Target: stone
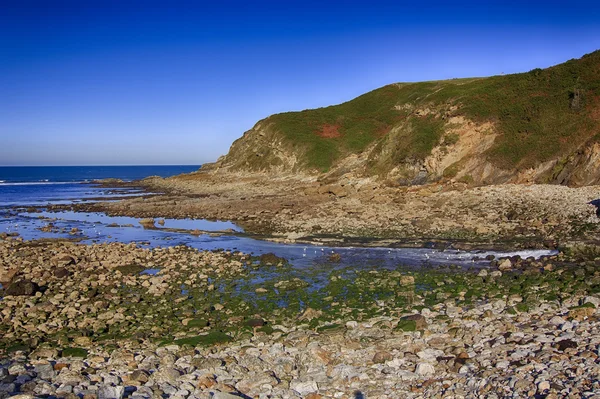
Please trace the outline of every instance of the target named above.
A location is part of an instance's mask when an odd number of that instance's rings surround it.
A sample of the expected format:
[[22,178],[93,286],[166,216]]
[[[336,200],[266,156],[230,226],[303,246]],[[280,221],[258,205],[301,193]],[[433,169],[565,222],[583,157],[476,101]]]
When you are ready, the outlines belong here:
[[290,389],[294,390],[295,391],[299,394],[304,396],[317,391],[319,390],[317,382],[313,381],[308,381],[304,382],[296,380],[295,380],[290,383]]
[[583,320],[593,315],[596,311],[597,310],[593,307],[589,307],[585,306],[584,307],[580,307],[573,309],[569,310],[568,317],[579,321]]
[[373,361],[375,363],[385,363],[385,362],[393,359],[393,355],[390,353],[386,351],[380,351],[374,354]]
[[230,393],[217,391],[214,391],[212,394],[212,398],[215,399],[240,399],[241,396],[237,395],[234,395]]
[[435,370],[434,366],[428,363],[419,363],[414,372],[420,376],[430,376],[435,374]]
[[165,383],[173,385],[176,384],[177,379],[181,376],[181,373],[175,369],[167,367],[168,368],[163,368],[153,374],[152,373],[152,377],[155,382],[159,384],[165,384]]
[[302,315],[300,315],[299,320],[304,320],[309,321],[322,316],[323,312],[319,310],[315,310],[315,309],[309,307],[304,311]]
[[506,258],[499,261],[498,265],[498,269],[501,271],[505,271],[513,269],[512,268],[512,264],[510,259]]
[[49,381],[53,378],[55,377],[56,373],[53,368],[52,364],[48,363],[44,364],[39,364],[35,366],[34,370],[36,373],[38,378]]
[[404,316],[399,320],[404,321],[414,321],[416,330],[422,330],[426,328],[427,327],[427,323],[425,317],[419,314],[414,314],[410,315]]
[[155,220],[151,218],[140,219],[139,224],[145,229],[151,229],[156,228],[155,224]]
[[39,286],[35,283],[29,280],[19,280],[10,284],[5,291],[5,296],[33,296],[39,290]]
[[247,321],[246,320],[246,325],[250,327],[261,327],[266,325],[266,321],[261,318],[254,318]]
[[130,376],[130,380],[139,382],[144,383],[148,382],[149,378],[149,374],[146,371],[138,369],[138,370],[133,371],[131,375]]
[[413,285],[415,284],[415,280],[414,276],[403,275],[405,276],[401,276],[400,279],[399,284],[402,286],[408,286]]
[[63,267],[59,267],[55,269],[54,268],[53,275],[57,278],[62,279],[67,277],[71,275],[70,274],[69,270]]
[[591,304],[595,306],[595,308],[600,308],[600,298],[593,296],[586,296],[580,301],[580,305],[584,305],[587,303]]
[[549,382],[547,381],[542,381],[537,384],[537,390],[539,394],[543,394],[548,391],[550,390],[551,386]]
[[10,283],[17,274],[18,273],[18,269],[17,268],[5,269],[1,269],[0,267],[0,284],[7,285]]
[[122,399],[124,395],[125,389],[123,386],[117,386],[101,385],[98,390],[98,399]]

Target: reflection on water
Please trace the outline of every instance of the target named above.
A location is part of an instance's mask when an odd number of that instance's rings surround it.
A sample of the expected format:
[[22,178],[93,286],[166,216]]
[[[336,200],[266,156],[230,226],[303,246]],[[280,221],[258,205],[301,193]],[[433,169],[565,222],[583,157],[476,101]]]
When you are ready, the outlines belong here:
[[[128,217],[112,217],[101,213],[49,212],[15,214],[5,211],[3,215],[0,211],[0,232],[18,232],[23,239],[32,239],[58,237],[66,238],[81,237],[84,243],[115,242],[135,242],[147,244],[152,247],[177,245],[181,244],[202,250],[228,249],[256,255],[273,253],[288,260],[294,266],[302,268],[328,263],[332,253],[340,255],[339,267],[359,264],[361,268],[382,267],[396,267],[400,264],[413,266],[446,265],[454,264],[466,267],[484,267],[490,263],[483,258],[489,255],[500,257],[518,255],[522,257],[539,257],[557,252],[548,250],[527,250],[507,252],[482,251],[468,252],[452,249],[443,250],[424,248],[380,248],[342,247],[296,244],[284,244],[252,239],[244,236],[203,234],[198,236],[183,232],[168,231],[167,228],[209,231],[233,231],[242,232],[241,228],[230,222],[225,222],[202,220],[185,220],[165,219],[164,227],[157,224],[157,229],[144,229],[139,223],[139,219]],[[52,231],[39,231],[43,227]]]

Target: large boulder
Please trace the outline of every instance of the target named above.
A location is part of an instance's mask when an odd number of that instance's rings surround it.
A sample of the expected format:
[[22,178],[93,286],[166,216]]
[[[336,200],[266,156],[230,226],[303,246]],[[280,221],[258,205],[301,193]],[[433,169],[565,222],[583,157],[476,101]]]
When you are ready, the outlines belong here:
[[31,296],[35,295],[35,293],[39,291],[39,286],[35,283],[29,280],[19,280],[10,284],[6,290],[4,295],[11,296]]

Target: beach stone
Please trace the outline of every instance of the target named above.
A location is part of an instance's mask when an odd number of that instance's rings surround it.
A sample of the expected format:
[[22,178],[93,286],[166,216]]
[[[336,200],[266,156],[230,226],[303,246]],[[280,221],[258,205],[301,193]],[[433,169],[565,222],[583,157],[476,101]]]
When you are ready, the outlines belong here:
[[593,296],[585,296],[580,302],[581,305],[583,305],[587,303],[593,304],[596,308],[600,308],[600,298]]
[[314,392],[318,391],[318,386],[317,382],[313,381],[309,381],[303,382],[296,380],[295,380],[290,383],[290,389],[294,390],[295,391],[301,395],[307,395]]
[[568,317],[580,321],[593,315],[596,311],[596,309],[592,307],[580,307],[582,308],[571,309],[568,314]]
[[56,373],[53,368],[52,364],[48,363],[44,364],[39,364],[35,366],[34,370],[36,373],[38,378],[49,381],[53,378],[55,377]]
[[70,273],[66,268],[62,267],[58,267],[53,271],[53,275],[57,278],[61,278],[60,279],[70,276]]
[[133,381],[144,383],[148,382],[149,378],[149,374],[144,370],[139,370],[140,369],[133,371],[134,372],[130,375],[130,379]]
[[422,330],[426,328],[427,324],[426,320],[424,316],[419,314],[414,314],[412,315],[402,316],[400,320],[405,321],[414,321],[415,323],[415,328],[418,330]]
[[240,396],[231,394],[231,393],[216,391],[215,390],[212,394],[212,398],[215,399],[240,399]]
[[419,363],[414,372],[420,376],[430,376],[435,374],[435,370],[434,366],[428,363]]
[[551,386],[549,382],[547,381],[542,381],[537,384],[537,390],[539,394],[542,394],[550,390]]
[[6,285],[10,283],[18,272],[18,268],[2,269],[0,267],[0,284]]
[[151,218],[140,219],[139,224],[144,228],[156,228],[155,224],[155,220]]
[[386,351],[380,351],[374,354],[373,361],[375,363],[385,363],[385,362],[393,359],[393,358],[392,354]]
[[159,384],[168,384],[172,385],[176,384],[177,379],[181,376],[180,372],[173,368],[164,368],[151,375],[154,381]]
[[10,296],[32,296],[39,290],[39,286],[35,283],[29,280],[19,280],[10,284],[5,291],[5,295]]
[[402,286],[406,286],[413,285],[415,284],[415,280],[414,276],[409,276],[405,275],[400,277],[399,284]]
[[511,259],[505,258],[507,259],[500,260],[498,264],[498,268],[500,271],[504,271],[511,270],[512,268],[512,264],[510,260]]
[[252,318],[254,319],[249,319],[246,323],[247,326],[252,327],[261,327],[266,325],[266,321],[261,318]]
[[117,386],[101,385],[98,390],[98,399],[122,399],[125,391],[125,388],[122,386]]

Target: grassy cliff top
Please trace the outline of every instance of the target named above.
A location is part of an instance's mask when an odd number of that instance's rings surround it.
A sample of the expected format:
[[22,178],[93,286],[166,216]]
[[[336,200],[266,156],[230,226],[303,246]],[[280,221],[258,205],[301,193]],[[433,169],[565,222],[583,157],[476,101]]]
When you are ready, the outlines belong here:
[[[377,89],[342,104],[317,109],[277,114],[267,119],[292,147],[302,149],[306,156],[305,163],[309,167],[327,171],[340,157],[353,153],[359,153],[398,125],[409,124],[411,132],[403,144],[403,156],[421,160],[428,155],[443,135],[444,120],[438,116],[446,110],[454,115],[462,115],[477,122],[493,122],[500,134],[487,154],[494,164],[503,168],[527,168],[570,152],[587,140],[600,138],[600,50],[547,69],[535,69],[525,73],[469,79],[393,84]],[[436,113],[421,112],[432,108]]]

